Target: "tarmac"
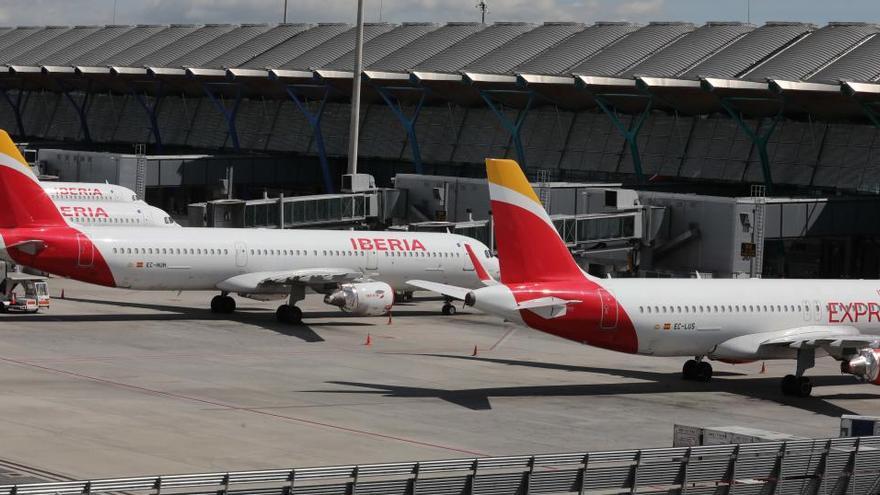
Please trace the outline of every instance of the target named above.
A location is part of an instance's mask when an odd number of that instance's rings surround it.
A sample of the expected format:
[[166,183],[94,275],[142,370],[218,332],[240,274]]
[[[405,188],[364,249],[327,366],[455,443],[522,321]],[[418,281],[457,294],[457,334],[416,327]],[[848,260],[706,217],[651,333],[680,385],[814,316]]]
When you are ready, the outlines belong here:
[[672,446],[673,424],[746,426],[807,437],[837,437],[840,414],[880,415],[880,389],[840,374],[836,361],[823,357],[809,373],[815,385],[812,399],[782,397],[778,381],[794,369],[794,361],[772,361],[739,365],[713,363],[717,377],[707,384],[680,380],[681,359],[633,356],[592,348],[515,326],[469,309],[449,317],[440,314],[441,300],[427,297],[396,306],[390,325],[385,317],[352,317],[324,304],[317,294],[303,302],[306,324],[297,328],[274,322],[276,304],[237,299],[239,310],[233,315],[212,315],[207,308],[213,292],[145,292],[102,288],[62,279],[51,279],[52,307],[37,315],[0,314],[0,459],[66,477],[89,478],[523,454]]

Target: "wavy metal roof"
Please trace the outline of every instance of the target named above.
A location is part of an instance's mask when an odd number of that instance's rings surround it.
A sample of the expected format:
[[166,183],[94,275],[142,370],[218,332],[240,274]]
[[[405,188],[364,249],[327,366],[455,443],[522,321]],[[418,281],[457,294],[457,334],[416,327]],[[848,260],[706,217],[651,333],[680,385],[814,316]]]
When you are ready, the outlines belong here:
[[[98,43],[89,50],[74,57],[66,63],[72,66],[87,66],[96,67],[109,65],[107,61],[112,61],[114,57],[121,54],[166,30],[167,26],[149,25],[141,25],[127,30],[121,35],[112,39],[112,43]],[[119,28],[110,26],[100,31],[95,36],[106,31],[114,32]]]
[[[369,68],[376,62],[415,42],[429,33],[439,28],[439,24],[427,23],[405,23],[387,32],[378,35],[370,41],[365,43],[363,49],[363,66]],[[352,71],[354,67],[354,50],[352,49],[346,53],[322,68],[345,71]]]
[[[304,70],[309,70],[321,68],[352,50],[355,41],[356,29],[350,28],[307,51],[280,66],[281,69]],[[364,29],[364,45],[366,46],[373,38],[393,30],[395,25],[386,23],[366,23]]]
[[478,23],[448,23],[403,46],[397,50],[387,55],[368,66],[369,69],[392,72],[404,72],[412,69],[422,62],[468,37],[484,29],[485,25]]
[[836,83],[840,81],[876,81],[880,75],[880,34],[876,33],[861,41],[842,56],[807,79],[810,81]]
[[802,38],[763,63],[746,73],[743,78],[750,80],[762,81],[768,79],[777,79],[797,81],[808,77],[843,55],[850,49],[869,36],[878,32],[878,27],[872,24],[862,23],[832,23]]
[[49,42],[55,38],[74,28],[55,26],[47,26],[29,32],[19,40],[4,47],[0,51],[0,64],[7,64],[21,55],[24,54]]
[[298,31],[290,38],[254,57],[241,65],[242,68],[260,69],[271,68],[277,68],[282,66],[340,34],[349,30],[352,26],[342,23],[323,23],[304,31]]
[[517,37],[486,54],[461,69],[465,72],[500,74],[509,73],[516,67],[573,35],[585,29],[585,25],[581,23],[565,22],[551,22],[540,26]]
[[665,47],[658,50],[636,65],[619,74],[623,77],[641,75],[670,77],[677,76],[689,68],[722,49],[754,29],[751,25],[736,22],[726,23],[720,23],[712,22],[684,35]]
[[803,23],[771,22],[752,31],[687,70],[681,77],[689,79],[705,77],[734,78],[756,64],[772,55],[798,38],[814,30],[814,25]]
[[309,24],[301,23],[299,24],[285,24],[277,25],[257,35],[246,41],[233,45],[227,45],[227,51],[202,64],[206,68],[226,68],[243,66],[248,62],[256,59],[274,48],[283,44],[294,37],[313,27]]
[[515,68],[512,72],[519,73],[542,74],[556,75],[567,73],[574,67],[606,47],[635,31],[640,28],[637,24],[622,22],[600,22],[586,28],[557,44],[552,46]]
[[639,63],[660,49],[695,29],[694,25],[690,23],[673,22],[669,23],[652,23],[634,32],[628,36],[602,50],[571,69],[571,73],[576,74],[607,76],[613,76],[618,75]]
[[488,53],[536,27],[534,24],[518,22],[505,23],[495,23],[440,52],[434,56],[425,60],[412,69],[418,71],[453,73],[458,71]]

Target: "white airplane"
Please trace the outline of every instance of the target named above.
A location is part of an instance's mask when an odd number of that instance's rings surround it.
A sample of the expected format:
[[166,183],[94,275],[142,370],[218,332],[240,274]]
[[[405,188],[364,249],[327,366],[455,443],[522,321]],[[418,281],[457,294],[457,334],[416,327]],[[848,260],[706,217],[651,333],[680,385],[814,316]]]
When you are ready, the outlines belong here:
[[72,182],[45,181],[40,182],[48,195],[57,202],[84,201],[98,203],[111,202],[130,203],[139,201],[135,192],[128,188],[114,184],[100,183],[84,183]]
[[829,356],[841,362],[841,372],[857,376],[861,381],[880,385],[880,280],[661,279],[596,279],[578,267],[516,161],[490,159],[486,161],[501,277],[499,284],[479,266],[480,259],[473,258],[478,273],[488,286],[472,290],[424,280],[409,281],[411,285],[465,301],[465,304],[531,328],[579,342],[616,351],[653,356],[694,356],[683,366],[683,379],[710,381],[713,369],[707,359],[736,363],[772,359],[796,359],[796,373],[783,378],[782,390],[785,395],[810,396],[813,384],[803,373],[814,366],[815,356]]
[[[189,228],[159,230],[122,227],[95,228],[68,223],[33,175],[28,172],[25,162],[6,133],[0,130],[0,254],[19,264],[54,274],[104,286],[148,290],[218,290],[222,292],[211,301],[212,312],[233,312],[236,304],[229,293],[260,300],[288,298],[288,303],[280,306],[275,314],[281,322],[299,322],[303,312],[293,304],[305,297],[306,287],[325,294],[325,301],[345,311],[363,315],[386,314],[393,303],[393,291],[407,289],[406,280],[418,277],[444,283],[476,287],[481,285],[465,247],[470,246],[481,262],[497,273],[497,262],[483,244],[473,239],[453,234],[395,232]],[[447,301],[443,313],[449,313],[452,307]]]
[[[93,226],[141,226],[180,227],[165,211],[137,199],[137,195],[131,189],[113,184],[65,182],[48,181],[40,183],[45,191],[58,207],[61,214],[74,224]],[[36,177],[32,170],[28,168],[29,172]]]

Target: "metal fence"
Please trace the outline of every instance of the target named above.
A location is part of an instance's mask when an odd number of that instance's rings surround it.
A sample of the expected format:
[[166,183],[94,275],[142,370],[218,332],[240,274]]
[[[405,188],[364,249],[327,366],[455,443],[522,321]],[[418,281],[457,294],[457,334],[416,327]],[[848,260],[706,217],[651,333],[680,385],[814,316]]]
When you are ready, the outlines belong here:
[[863,437],[678,448],[497,457],[218,473],[158,476],[0,486],[0,495],[62,495],[125,492],[129,493],[209,495],[515,495],[569,493],[590,494],[755,494],[823,494],[872,495],[880,492],[880,437]]

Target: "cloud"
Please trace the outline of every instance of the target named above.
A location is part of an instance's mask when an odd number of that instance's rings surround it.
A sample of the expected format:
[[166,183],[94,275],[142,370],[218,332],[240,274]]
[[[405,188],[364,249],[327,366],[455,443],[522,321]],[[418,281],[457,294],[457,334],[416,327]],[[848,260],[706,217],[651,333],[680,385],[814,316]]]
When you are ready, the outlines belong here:
[[627,17],[635,16],[636,17],[641,17],[660,14],[664,10],[665,4],[664,0],[633,0],[635,1],[624,2],[623,4],[616,8],[616,12],[621,15]]
[[[116,22],[128,24],[147,23],[213,23],[280,22],[282,18],[282,0],[116,0],[117,9]],[[604,19],[613,19],[625,15],[637,17],[663,8],[662,0],[630,0],[623,2],[612,0],[486,0],[489,6],[488,21],[517,21],[538,22],[564,20],[587,22]],[[9,25],[74,24],[104,24],[112,22],[114,0],[1,0],[0,21]],[[479,21],[480,12],[476,7],[477,0],[365,0],[366,20],[373,21],[382,20],[390,22],[419,21],[443,22],[448,21]],[[351,0],[289,0],[288,5],[288,20],[294,22],[355,22],[355,2]]]

